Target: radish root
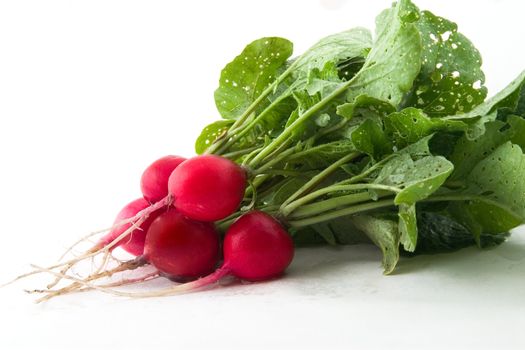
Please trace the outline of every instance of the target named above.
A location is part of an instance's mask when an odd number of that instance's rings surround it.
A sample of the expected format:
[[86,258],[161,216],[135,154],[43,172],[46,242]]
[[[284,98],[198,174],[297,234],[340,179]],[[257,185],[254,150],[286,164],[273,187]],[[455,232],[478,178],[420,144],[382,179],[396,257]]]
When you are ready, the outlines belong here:
[[[81,280],[85,282],[90,282],[104,278],[109,278],[115,274],[121,272],[134,270],[146,264],[146,260],[142,257],[137,257],[137,258],[123,263],[110,270],[98,271]],[[74,282],[69,285],[65,287],[61,288],[57,290],[52,290],[49,286],[46,290],[42,290],[46,293],[49,293],[50,298],[57,296],[71,293],[78,289],[82,288],[82,284],[78,282]],[[56,278],[61,279],[58,275]],[[65,273],[61,273],[61,275],[65,275]]]
[[[111,228],[107,229],[93,232],[81,238],[74,243],[69,247],[66,250],[60,257],[58,260],[59,261],[63,260],[70,252],[72,252],[75,247],[82,243],[90,240],[90,238],[113,229],[114,228]],[[123,225],[119,223],[119,226]]]
[[[64,279],[71,280],[71,276],[67,276],[67,272],[69,271],[79,263],[88,259],[97,257],[103,254],[101,263],[92,275],[96,275],[105,269],[112,250],[123,240],[146,221],[150,214],[162,208],[171,206],[172,200],[171,196],[167,196],[162,200],[142,210],[132,217],[121,221],[106,229],[93,232],[73,244],[61,258],[70,253],[77,245],[95,235],[128,224],[132,224],[124,232],[110,243],[104,246],[100,244],[96,244],[84,253],[69,260],[44,268],[31,265],[35,270],[23,274],[4,284],[0,285],[0,289],[15,282],[33,275],[47,272],[56,278],[46,286],[49,291]],[[82,278],[74,278],[81,282]],[[82,287],[87,285],[81,283]]]
[[153,280],[162,277],[158,271],[155,271],[139,277],[123,279],[119,281],[103,284],[97,284],[97,285],[77,279],[74,277],[66,275],[60,276],[64,279],[77,280],[72,284],[76,284],[80,287],[66,291],[56,290],[43,290],[25,291],[31,294],[38,293],[43,294],[45,293],[48,294],[36,300],[35,302],[38,303],[44,302],[58,296],[74,293],[85,292],[95,290],[103,291],[111,288],[130,285],[141,283]]
[[[155,291],[147,292],[125,292],[106,287],[106,286],[97,285],[79,278],[78,278],[35,265],[31,266],[41,272],[46,272],[62,279],[67,279],[79,283],[84,288],[94,289],[102,292],[108,294],[125,297],[134,298],[143,298],[168,296],[187,293],[187,292],[199,290],[217,283],[222,278],[230,274],[230,270],[224,267],[218,269],[213,273],[207,276],[191,282]],[[48,300],[53,297],[46,296],[36,300],[36,304]]]
[[[80,256],[64,263],[55,265],[47,268],[48,270],[52,270],[61,267],[60,274],[54,276],[56,277],[51,283],[47,285],[47,288],[50,289],[57,285],[62,279],[60,276],[64,275],[70,270],[77,264],[82,261],[103,254],[102,262],[99,268],[96,269],[95,273],[102,269],[107,257],[110,253],[110,250],[119,242],[130,234],[146,220],[148,216],[143,216],[135,222],[124,232],[116,239],[108,245],[102,247],[96,246],[88,250],[87,252]],[[36,270],[35,273],[39,273]]]

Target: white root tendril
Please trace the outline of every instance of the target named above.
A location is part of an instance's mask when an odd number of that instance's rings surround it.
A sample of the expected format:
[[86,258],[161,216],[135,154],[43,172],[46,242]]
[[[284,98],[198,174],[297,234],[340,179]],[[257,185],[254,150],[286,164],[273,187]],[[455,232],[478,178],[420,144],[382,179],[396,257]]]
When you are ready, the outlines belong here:
[[[40,303],[62,295],[91,291],[92,290],[101,290],[111,288],[131,285],[149,281],[162,277],[158,271],[155,271],[139,277],[123,279],[119,281],[102,284],[92,284],[84,280],[83,283],[78,281],[73,283],[70,285],[76,287],[71,289],[65,288],[54,290],[37,290],[25,291],[28,293],[33,294],[37,293],[46,295],[36,300],[36,303]],[[71,276],[64,275],[62,278],[67,279],[72,279]]]
[[[110,243],[104,246],[97,244],[92,248],[82,254],[64,262],[60,262],[54,265],[44,268],[39,267],[35,268],[36,265],[30,265],[35,269],[27,273],[23,274],[4,284],[0,285],[0,288],[11,284],[24,278],[37,274],[46,272],[56,277],[55,280],[47,285],[47,289],[51,289],[59,283],[63,279],[71,279],[71,276],[67,276],[67,272],[73,268],[77,264],[82,261],[104,254],[101,265],[95,271],[95,273],[102,271],[107,267],[108,260],[112,250],[115,247],[124,239],[129,236],[132,232],[141,226],[150,214],[162,208],[170,206],[173,200],[169,195],[162,200],[138,212],[135,216],[121,221],[106,229],[93,232],[78,241],[68,249],[61,259],[66,255],[71,252],[73,248],[82,242],[97,234],[102,233],[127,224],[132,224],[125,231]],[[78,283],[82,280],[78,278]],[[54,270],[59,269],[59,272]]]
[[92,237],[108,231],[112,229],[110,228],[111,229],[102,230],[93,232],[81,238],[74,243],[69,247],[66,250],[61,256],[58,260],[59,261],[63,260],[69,253],[73,251],[75,247],[84,242],[89,241]]
[[[48,268],[50,271],[61,266],[60,274],[54,276],[56,277],[53,282],[47,285],[47,288],[50,289],[57,285],[63,278],[59,277],[64,275],[72,268],[78,263],[84,260],[89,258],[93,258],[103,253],[104,255],[102,264],[103,264],[108,254],[110,254],[110,250],[119,242],[130,234],[146,220],[148,216],[144,216],[135,221],[131,226],[112,242],[109,244],[100,248],[95,245],[95,249],[88,250],[87,254],[82,255],[63,264],[59,264]],[[101,269],[96,268],[96,271]]]
[[[68,275],[35,265],[31,266],[41,272],[46,272],[62,279],[71,280],[78,283],[84,288],[94,289],[105,293],[117,296],[133,298],[143,298],[167,296],[182,294],[192,291],[198,290],[216,283],[223,277],[229,274],[229,269],[220,268],[212,274],[192,282],[181,284],[156,291],[146,292],[125,292],[105,287],[91,283],[85,280]],[[36,300],[36,304],[48,300],[57,295],[52,296],[48,295]]]
[[[120,281],[102,284],[98,284],[99,287],[105,288],[109,288],[136,284],[151,281],[162,277],[158,271],[154,271],[143,276],[132,278],[121,279]],[[50,290],[46,289],[36,289],[32,290],[25,290],[26,293],[31,294],[54,294],[60,291],[59,289],[54,289]],[[93,289],[89,288],[77,288],[79,289],[72,290],[67,294],[78,293],[90,291]],[[56,296],[58,295],[52,295],[48,300]]]

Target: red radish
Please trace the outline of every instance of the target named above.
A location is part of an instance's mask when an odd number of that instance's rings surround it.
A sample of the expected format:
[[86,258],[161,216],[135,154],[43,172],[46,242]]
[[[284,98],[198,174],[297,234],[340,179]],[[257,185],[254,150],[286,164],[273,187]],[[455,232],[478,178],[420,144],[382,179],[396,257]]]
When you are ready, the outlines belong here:
[[[137,249],[134,253],[138,253],[140,248],[144,253],[134,259],[124,262],[111,269],[94,273],[83,279],[75,279],[75,283],[61,289],[55,290],[38,300],[39,302],[51,299],[56,296],[66,294],[88,285],[93,281],[110,276],[123,271],[134,270],[149,263],[153,265],[158,271],[154,274],[150,274],[137,279],[127,280],[139,282],[147,280],[152,276],[164,275],[179,282],[186,282],[209,274],[217,265],[219,257],[219,235],[213,223],[198,222],[185,217],[173,207],[159,215],[157,210],[154,221],[149,219],[142,224],[147,224],[147,234],[142,234],[139,241],[133,247]],[[142,199],[130,203],[117,217],[117,221],[125,220],[128,216],[134,216],[136,211],[140,211],[146,201]],[[112,234],[107,236],[107,240],[99,244],[108,244],[121,235],[120,231],[112,231]],[[104,289],[100,286],[90,286],[97,289]],[[123,283],[116,283],[116,286],[127,284]],[[56,277],[64,278],[60,274]],[[133,240],[128,243],[128,250],[130,244]]]
[[187,281],[206,275],[213,271],[217,265],[219,257],[219,235],[213,224],[195,221],[185,217],[173,208],[158,216],[152,223],[149,228],[145,243],[144,258],[160,271],[177,280]]
[[231,225],[226,234],[223,244],[224,260],[223,268],[227,268],[235,276],[244,280],[253,281],[267,280],[278,276],[283,273],[287,266],[291,263],[294,253],[294,249],[292,240],[290,236],[280,223],[271,216],[261,211],[253,211],[246,214],[241,217]]
[[[217,234],[213,225],[195,221],[213,222],[222,219],[235,212],[243,200],[247,175],[244,169],[228,159],[213,155],[202,155],[181,162],[168,178],[168,193],[162,198],[151,204],[144,199],[138,200],[129,204],[118,215],[114,229],[100,240],[96,245],[81,255],[62,263],[46,268],[40,268],[17,278],[18,279],[44,271],[53,273],[53,269],[60,268],[59,272],[54,273],[57,279],[46,287],[51,290],[62,278],[72,278],[65,274],[80,261],[103,254],[105,262],[111,250],[120,245],[132,254],[137,255],[136,259],[121,264],[113,269],[95,273],[83,279],[77,279],[70,287],[53,292],[49,296],[70,292],[83,285],[92,288],[97,288],[87,282],[130,268],[134,269],[143,265],[146,261],[150,262],[163,272],[179,279],[186,280],[199,277],[211,271],[216,264],[218,249],[211,249],[214,243],[201,243],[206,240],[198,235],[213,232],[215,236],[215,245],[219,246]],[[177,241],[180,237],[161,236],[162,229],[158,227],[158,247],[146,249],[147,231],[151,230],[151,225],[161,208],[176,213],[170,224],[180,232],[200,232],[188,241]],[[226,263],[213,274],[201,279],[205,282],[212,283],[228,273],[235,274],[238,264],[232,263],[232,268]],[[252,280],[268,279],[267,274],[253,277],[239,269],[240,276]],[[187,244],[188,254],[184,255],[178,244]],[[287,239],[291,241],[285,230],[276,223],[278,228]],[[277,275],[287,267],[289,260],[281,269],[270,276]],[[267,262],[268,269],[277,269],[277,265]],[[168,210],[173,203],[177,211]],[[179,253],[169,255],[170,248]],[[290,249],[290,261],[293,254],[293,245]],[[163,249],[162,245],[170,245],[168,249]],[[276,221],[267,215],[267,220]],[[159,197],[147,196],[152,200]],[[255,274],[264,272],[263,268]],[[149,177],[147,169],[145,178]],[[184,257],[177,261],[179,255]],[[115,242],[118,237],[121,241]]]
[[[223,245],[224,263],[213,273],[195,281],[158,291],[142,293],[129,293],[106,289],[100,290],[115,295],[134,297],[149,297],[173,295],[198,289],[214,283],[227,275],[231,275],[249,281],[262,281],[277,277],[283,273],[293,259],[294,249],[292,239],[279,222],[269,215],[260,211],[252,211],[242,216],[230,226],[226,234]],[[151,227],[147,240],[151,237],[153,231]],[[85,284],[89,287],[93,285]]]
[[174,170],[169,179],[169,192],[174,198],[175,207],[184,215],[195,220],[204,221],[217,221],[230,215],[238,208],[243,198],[246,187],[246,172],[240,166],[228,159],[214,155],[202,155],[187,160]]
[[[136,229],[131,232],[127,237],[123,239],[117,244],[113,248],[120,246],[126,251],[135,256],[139,256],[143,254],[146,234],[151,224],[160,213],[158,210],[157,212],[151,213],[147,219]],[[139,198],[127,204],[118,214],[115,220],[115,224],[133,217],[141,211],[151,206],[145,199]],[[116,227],[100,239],[99,245],[105,246],[111,243],[123,233],[130,228],[132,224],[130,223]]]
[[143,173],[141,179],[141,190],[145,199],[152,203],[158,202],[168,195],[168,180],[173,170],[179,166],[186,159],[182,157],[172,155],[168,155],[157,160],[147,167]]

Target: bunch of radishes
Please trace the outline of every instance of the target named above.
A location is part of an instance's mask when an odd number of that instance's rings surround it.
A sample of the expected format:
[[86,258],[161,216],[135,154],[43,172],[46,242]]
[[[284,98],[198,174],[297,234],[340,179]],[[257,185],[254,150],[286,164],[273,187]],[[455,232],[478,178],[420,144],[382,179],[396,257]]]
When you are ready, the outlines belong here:
[[[144,197],[128,204],[117,217],[116,222],[134,217],[152,204],[160,202],[167,203],[165,207],[151,212],[148,219],[137,228],[130,232],[127,239],[121,239],[123,249],[142,258],[173,279],[185,281],[201,277],[216,269],[219,259],[220,236],[213,222],[226,218],[237,210],[244,196],[246,185],[246,171],[235,163],[223,157],[212,155],[203,155],[187,159],[176,156],[166,156],[156,161],[147,168],[141,177],[141,187]],[[253,281],[269,279],[282,273],[292,260],[293,254],[293,243],[286,231],[277,221],[268,214],[258,211],[249,211],[244,214],[227,230],[223,243],[224,262],[218,271],[230,273],[240,278]],[[122,234],[127,227],[121,226],[111,231],[103,238],[103,242],[111,242]]]
[[[104,288],[106,292],[119,295],[148,296],[166,295],[199,288],[217,281],[226,275],[232,275],[241,279],[251,281],[267,280],[282,274],[293,258],[294,250],[292,239],[278,221],[268,214],[258,210],[248,210],[233,222],[227,230],[223,241],[215,225],[216,221],[224,219],[237,211],[244,197],[247,181],[246,171],[240,166],[228,159],[214,155],[203,155],[188,159],[176,156],[166,156],[152,163],[144,172],[141,179],[142,198],[136,199],[125,206],[117,216],[113,228],[91,249],[81,257],[66,263],[60,273],[53,273],[59,278],[48,286],[44,300],[85,287],[101,289],[90,282],[126,270],[131,270],[149,263],[157,269],[159,274],[178,282],[196,281],[160,291],[132,294]],[[69,276],[65,273],[79,261],[104,252],[110,252],[117,246],[137,257],[112,269],[99,268],[83,280]],[[63,278],[75,280],[74,284],[55,290],[50,290]],[[224,262],[218,266],[222,257]]]
[[[525,167],[524,141],[525,115],[525,72],[487,101],[479,60],[465,60],[460,57],[480,57],[472,43],[456,31],[456,25],[427,11],[421,11],[409,0],[399,0],[378,16],[376,36],[361,27],[324,37],[302,54],[293,58],[293,44],[287,39],[269,36],[254,41],[223,68],[214,97],[221,119],[206,126],[195,141],[196,157],[188,159],[170,155],[154,162],[144,172],[141,183],[143,197],[128,204],[102,239],[83,254],[46,268],[37,267],[27,275],[46,271],[57,278],[44,289],[45,299],[74,291],[97,289],[118,295],[135,296],[168,295],[209,285],[228,275],[255,282],[280,275],[292,260],[294,249],[290,233],[296,243],[346,244],[368,240],[382,249],[384,274],[391,274],[403,253],[448,251],[475,244],[483,248],[486,242],[503,243],[509,230],[525,222],[523,191]],[[112,288],[161,276],[184,283],[165,290],[130,294]],[[157,271],[112,283],[101,279],[149,264]],[[87,277],[77,277],[68,270],[95,257],[97,261]],[[121,262],[111,253],[119,246],[137,258]],[[73,282],[59,290],[56,284],[66,279]]]

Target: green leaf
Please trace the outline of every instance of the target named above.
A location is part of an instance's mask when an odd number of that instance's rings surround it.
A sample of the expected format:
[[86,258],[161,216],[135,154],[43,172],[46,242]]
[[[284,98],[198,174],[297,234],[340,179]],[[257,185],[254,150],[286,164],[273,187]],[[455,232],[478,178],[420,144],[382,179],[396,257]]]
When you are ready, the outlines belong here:
[[326,244],[326,241],[310,226],[306,226],[308,227],[303,227],[298,229],[294,228],[289,229],[289,232],[291,235],[295,246],[299,247],[310,246],[314,246],[319,245]]
[[525,222],[525,175],[525,156],[519,146],[515,145],[510,142],[506,142],[475,166],[467,177],[468,187],[464,193],[481,195],[493,204],[498,206],[507,211],[522,222]]
[[400,155],[388,161],[383,167],[379,173],[374,183],[378,183],[391,186],[400,190],[395,197],[395,205],[405,204],[411,205],[421,200],[426,198],[436,191],[445,181],[452,171],[453,167],[452,163],[442,156],[427,156],[414,160],[408,153],[401,153]]
[[409,145],[402,149],[398,151],[399,155],[407,154],[411,156],[414,160],[425,156],[432,155],[429,148],[429,144],[432,138],[433,140],[433,135],[430,135],[423,137],[418,141],[414,143]]
[[215,92],[215,100],[217,108],[222,117],[228,119],[234,119],[240,116],[261,94],[278,76],[279,71],[291,55],[293,50],[293,46],[291,42],[285,39],[276,37],[266,37],[254,41],[245,47],[242,53],[231,62],[225,66],[221,73],[219,87]]
[[[311,96],[305,91],[301,92],[295,92],[293,95],[297,102],[299,107],[291,113],[289,117],[285,126],[285,129],[291,125],[298,119],[299,119],[303,111],[308,109],[307,105],[308,106],[315,104],[315,100],[316,101],[320,100],[318,96]],[[304,140],[315,134],[318,128],[314,120],[310,120],[301,124],[292,131],[289,138],[296,141]]]
[[416,160],[407,174],[404,174],[403,185],[402,191],[397,194],[395,198],[395,203],[399,204],[403,203],[408,204],[413,204],[421,200],[426,198],[436,191],[445,181],[451,173],[453,169],[453,164],[443,157],[439,156],[430,156]]
[[500,145],[509,140],[510,137],[508,129],[505,129],[505,123],[498,121],[487,123],[485,133],[482,137],[471,140],[465,135],[458,140],[454,149],[449,158],[455,167],[453,174],[451,176],[451,180],[457,180],[462,179],[471,172],[474,166],[491,153]]
[[307,75],[312,69],[323,69],[327,63],[337,63],[350,58],[365,57],[372,44],[371,33],[366,29],[360,27],[325,37],[318,42],[297,59],[295,66],[294,75]]
[[458,140],[452,153],[449,158],[454,163],[455,169],[450,179],[454,181],[459,181],[469,174],[476,165],[490,154],[498,147],[508,141],[519,146],[525,150],[525,120],[520,117],[511,115],[507,117],[507,122],[496,120],[485,125],[486,130],[483,137],[471,140],[465,135]]
[[365,57],[352,57],[339,62],[337,66],[339,76],[342,80],[347,81],[351,80],[363,67],[365,61]]
[[254,129],[258,134],[274,136],[280,133],[284,127],[291,113],[297,109],[297,101],[290,95],[282,95],[277,99],[271,102],[271,103],[259,116],[257,124]]
[[[349,245],[366,243],[370,243],[370,239],[354,224],[354,218],[346,217],[341,217],[336,219],[298,229],[291,229],[293,235],[294,243],[298,245],[307,245],[327,243],[334,243],[338,245]],[[323,231],[326,237],[323,237],[322,233]]]
[[498,110],[503,108],[513,110],[517,108],[520,97],[520,93],[525,82],[525,71],[524,71],[506,87],[494,96],[483,103],[477,106],[468,113],[461,114],[443,118],[446,120],[460,120],[469,124],[466,134],[470,140],[476,139],[485,133],[485,124],[496,119]]
[[[302,114],[313,106],[329,94],[341,84],[336,65],[331,62],[327,62],[321,71],[315,67],[303,77],[297,79],[289,86],[285,89],[280,89],[271,97],[272,101],[260,114],[257,118],[257,122],[254,129],[258,129],[258,134],[267,134],[274,137],[279,134]],[[295,130],[292,136],[297,139],[305,138],[312,135],[320,128],[334,124],[340,117],[333,115],[334,118],[329,119],[327,125],[323,125],[319,123],[319,117],[309,121]],[[320,116],[331,116],[326,113],[321,113]]]
[[[505,232],[525,222],[525,176],[525,156],[519,146],[508,141],[498,146],[493,152],[484,152],[485,157],[477,162],[470,172],[460,179],[464,188],[447,195],[451,198],[456,198],[455,202],[450,205],[450,213],[460,222],[465,225],[471,230],[478,241],[483,233],[493,234]],[[475,153],[475,158],[479,157],[479,153]]]
[[305,169],[315,169],[327,167],[341,158],[354,151],[355,151],[355,145],[349,140],[342,139],[337,141],[326,143],[311,147],[296,153],[287,158],[286,161],[291,164],[299,164],[303,165]]
[[361,28],[354,28],[354,29],[329,36],[322,39],[308,50],[295,61],[290,68],[292,78],[286,79],[276,91],[275,95],[280,99],[286,97],[293,96],[299,109],[299,115],[294,116],[288,120],[287,125],[289,125],[298,117],[342,85],[342,78],[340,77],[337,64],[343,60],[365,57],[371,45],[371,36],[368,30]]
[[[416,248],[412,255],[423,254],[433,254],[437,253],[450,252],[476,244],[473,233],[465,226],[461,224],[449,216],[440,213],[428,212],[418,210],[417,219],[418,238]],[[491,247],[503,243],[510,234],[506,232],[501,234],[485,234],[480,236],[480,247]]]
[[396,222],[391,220],[379,218],[373,216],[359,215],[351,219],[355,226],[366,234],[373,242],[377,246],[381,249],[383,256],[382,262],[385,274],[390,274],[394,269],[399,259],[399,237],[398,226]]
[[376,116],[383,117],[395,111],[395,107],[391,104],[385,101],[366,95],[359,95],[351,102],[342,104],[337,106],[336,113],[344,118],[351,119],[355,116],[368,116],[372,114]]
[[458,142],[449,159],[457,166],[450,178],[451,185],[460,188],[460,199],[462,194],[467,195],[475,195],[473,199],[451,203],[450,211],[455,218],[470,229],[479,243],[483,233],[496,233],[505,232],[525,221],[524,212],[512,204],[521,203],[525,200],[523,174],[524,168],[520,168],[520,162],[522,158],[521,149],[525,141],[525,122],[520,116],[507,116],[507,123],[497,120],[486,124],[486,133],[481,137],[470,141],[465,135]]
[[314,95],[318,92],[324,92],[323,96],[334,90],[338,85],[347,76],[339,77],[339,63],[351,60],[358,60],[362,61],[369,51],[372,44],[371,36],[368,30],[361,28],[355,28],[350,30],[325,37],[296,59],[289,67],[289,77],[283,80],[281,84],[275,87],[274,96],[281,98],[284,96],[291,96],[295,93],[307,90],[310,95]]
[[318,94],[322,98],[327,96],[341,86],[342,80],[340,79],[336,65],[334,62],[327,62],[322,69],[315,68],[308,72],[305,88],[308,94],[312,96]]
[[432,154],[444,156],[445,158],[449,159],[455,148],[456,144],[460,138],[465,135],[455,132],[438,132],[433,134],[432,138],[429,143],[429,147]]
[[333,232],[328,225],[324,224],[320,223],[322,224],[316,224],[312,225],[312,227],[327,243],[331,245],[335,245],[337,244],[335,236]]
[[400,0],[390,9],[384,11],[376,18],[376,39],[362,69],[353,78],[347,94],[347,99],[350,103],[358,96],[364,94],[386,101],[397,106],[412,87],[414,80],[420,71],[422,46],[418,30],[412,22],[419,17],[419,10],[408,0]]
[[516,108],[513,112],[515,114],[522,117],[525,117],[525,84],[523,85],[522,85],[520,93],[518,102]]
[[464,118],[471,118],[479,116],[485,116],[490,114],[500,108],[505,108],[516,109],[519,99],[519,94],[523,85],[525,82],[525,70],[521,74],[502,90],[492,97],[469,112],[458,116]]
[[[304,114],[306,113],[317,104],[328,96],[335,90],[341,86],[342,82],[338,75],[336,67],[333,63],[327,63],[322,70],[315,69],[311,71],[303,90],[299,89],[292,92],[292,94],[298,105],[298,109],[290,115],[285,127],[289,126]],[[342,97],[337,98],[333,98],[322,108],[317,112],[317,117],[306,120],[293,130],[291,137],[297,139],[305,139],[313,135],[322,128],[334,123],[341,118],[333,113],[329,114],[333,107],[342,102]],[[318,119],[322,116],[329,116],[327,125],[321,125]]]
[[308,171],[303,174],[306,176],[289,177],[284,180],[277,185],[279,186],[272,187],[267,196],[261,198],[262,202],[268,205],[280,205],[287,199],[307,182],[315,173],[314,171],[311,175]]
[[343,136],[351,139],[356,149],[368,154],[375,159],[380,159],[384,155],[392,152],[392,146],[390,142],[386,137],[383,131],[381,119],[395,111],[395,107],[389,103],[366,95],[360,95],[352,102],[339,105],[336,110],[337,114],[349,120],[347,127],[341,130]]
[[525,119],[514,115],[509,117],[507,121],[511,131],[510,141],[515,144],[520,146],[525,151]]
[[398,152],[383,165],[376,178],[374,183],[390,186],[396,193],[394,203],[398,205],[399,215],[399,230],[401,237],[400,239],[406,251],[414,251],[417,241],[417,225],[415,204],[420,201],[428,197],[440,188],[453,170],[453,165],[445,158],[441,156],[435,156],[429,155],[428,144],[429,136]]
[[370,119],[367,119],[351,132],[351,139],[356,149],[371,156],[372,158],[377,160],[382,158],[383,156],[392,152],[392,145],[384,133],[382,128],[377,122]]
[[399,221],[398,225],[400,234],[400,242],[403,246],[406,251],[412,252],[416,249],[418,234],[416,212],[415,204],[409,205],[404,204],[400,204],[398,216],[399,216]]
[[422,11],[420,20],[415,24],[420,33],[423,46],[421,70],[404,104],[406,106],[412,106],[420,108],[431,117],[453,115],[470,111],[474,107],[483,102],[487,94],[487,90],[483,85],[485,81],[485,77],[481,69],[481,55],[471,42],[463,35],[457,31],[457,25],[441,17],[436,16],[427,11]]
[[353,219],[354,217],[344,216],[324,223],[329,226],[333,233],[336,239],[337,244],[344,245],[348,245],[364,243],[370,243],[370,240],[366,234],[356,226]]
[[205,152],[208,147],[228,130],[233,123],[233,120],[219,120],[208,125],[203,129],[201,133],[196,140],[195,145],[195,150],[197,154],[201,154]]
[[398,112],[393,113],[384,118],[385,133],[394,143],[398,148],[402,148],[438,131],[455,132],[460,132],[466,130],[467,124],[457,120],[444,120],[440,118],[429,118],[422,110],[410,107]]
[[415,252],[419,254],[426,253],[435,253],[455,250],[475,244],[474,236],[467,228],[448,216],[436,213],[428,212],[418,212],[417,218],[418,234],[418,240]]
[[469,228],[476,242],[481,246],[481,237],[484,235],[493,235],[501,233],[505,233],[521,224],[523,220],[507,209],[497,204],[485,201],[488,199],[480,198],[478,200],[464,201],[451,203],[448,209],[452,216],[464,225]]
[[[295,61],[289,65],[287,70],[278,77],[274,85],[273,94],[269,94],[264,102],[259,104],[257,109],[259,113],[254,126],[257,135],[267,135],[274,136],[279,134],[290,120],[290,116],[297,107],[299,101],[301,110],[306,110],[335,88],[341,80],[338,75],[337,62],[344,59],[362,57],[370,46],[371,41],[369,32],[361,28],[357,28],[346,32],[336,34],[323,39]],[[238,101],[243,101],[244,105],[236,115],[241,114],[260,94],[251,95],[237,89],[233,89],[241,95],[240,99],[234,94],[227,104],[237,106]],[[246,55],[254,55],[247,49],[254,45],[260,45],[264,38],[249,45],[245,51],[230,64],[232,69],[237,74],[241,71],[247,71],[244,66],[246,59]],[[233,77],[227,75],[228,72],[225,67],[221,81],[221,88],[217,89],[216,97],[224,93],[228,94],[232,92],[230,84],[234,81]],[[276,58],[272,46],[266,54]],[[241,148],[253,145],[237,144],[236,148]],[[256,62],[251,57],[247,62]],[[302,135],[300,129],[295,135]],[[280,54],[281,59],[287,56]],[[247,77],[253,79],[253,74]],[[279,69],[283,70],[284,63]],[[291,120],[299,116],[295,115]],[[261,138],[256,136],[255,140]]]

